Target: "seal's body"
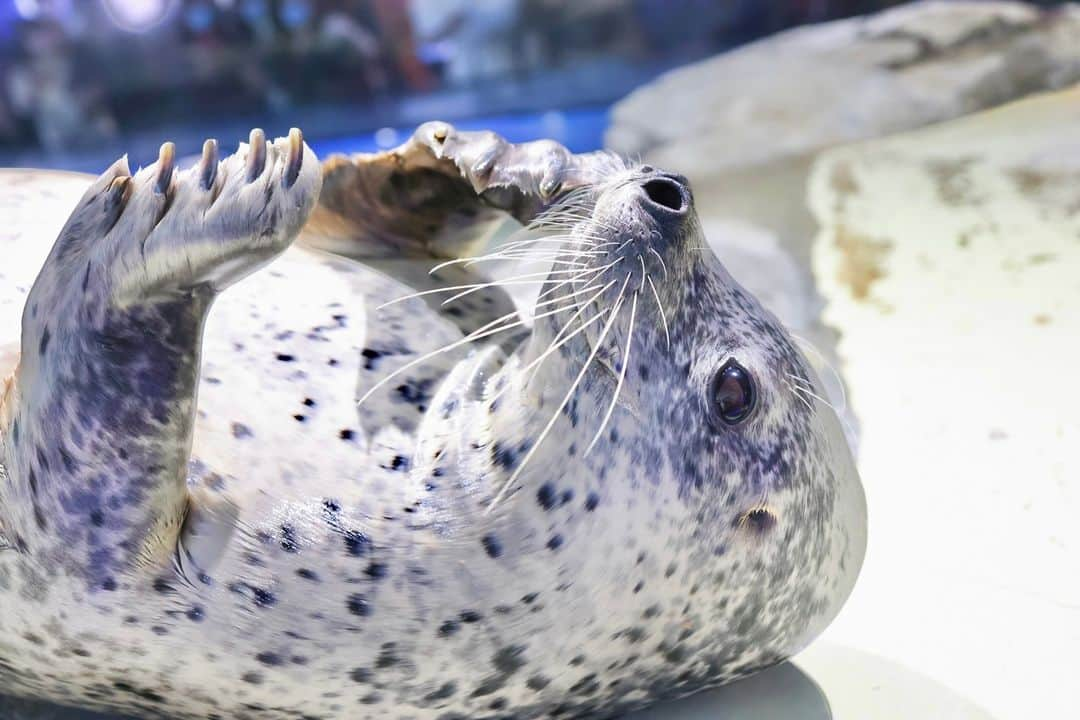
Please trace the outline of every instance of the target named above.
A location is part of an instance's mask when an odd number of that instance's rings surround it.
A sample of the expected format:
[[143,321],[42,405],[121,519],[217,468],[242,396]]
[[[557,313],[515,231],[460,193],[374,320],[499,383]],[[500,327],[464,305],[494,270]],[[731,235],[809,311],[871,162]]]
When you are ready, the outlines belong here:
[[[509,146],[496,137],[429,123],[393,154],[318,165],[297,136],[267,144],[260,134],[220,166],[209,147],[196,169],[174,175],[170,153],[132,179],[120,163],[92,185],[65,227],[25,301],[19,358],[0,412],[0,692],[170,718],[461,718],[606,716],[746,675],[800,650],[834,615],[855,582],[865,543],[865,508],[850,454],[831,409],[814,399],[816,380],[780,325],[732,280],[704,246],[685,179],[601,156],[572,156],[551,143]],[[359,264],[466,254],[468,233],[498,211],[549,231],[505,246],[494,255],[551,261],[551,270],[510,281],[540,285],[530,330],[492,294],[454,314],[436,292],[378,309],[411,290],[399,280]],[[1,302],[21,299],[22,280],[3,277]],[[484,283],[462,284],[470,299],[494,289]],[[306,221],[302,246],[286,247]]]

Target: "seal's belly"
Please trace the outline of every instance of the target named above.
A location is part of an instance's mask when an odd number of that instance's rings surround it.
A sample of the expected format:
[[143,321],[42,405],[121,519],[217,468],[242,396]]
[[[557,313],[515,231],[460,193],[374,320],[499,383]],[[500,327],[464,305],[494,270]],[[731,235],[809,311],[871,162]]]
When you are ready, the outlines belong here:
[[[83,691],[79,704],[165,710],[170,717],[296,718],[300,716],[406,718],[497,717],[499,708],[513,705],[520,717],[544,717],[556,706],[577,717],[600,707],[612,712],[716,684],[779,660],[798,645],[825,605],[837,602],[822,579],[830,559],[797,552],[789,575],[763,576],[753,550],[724,526],[689,523],[674,483],[662,481],[647,495],[615,492],[599,507],[561,483],[556,503],[541,523],[523,506],[507,514],[495,542],[467,534],[438,539],[409,524],[405,513],[363,518],[346,512],[337,517],[321,500],[305,518],[300,507],[280,506],[271,521],[237,530],[223,556],[198,569],[187,564],[179,582],[159,582],[127,596],[72,597],[55,584],[33,606],[19,605],[0,622],[20,632],[4,632],[0,658],[18,664],[14,685],[59,700],[74,687]],[[0,580],[21,569],[0,563]],[[729,553],[716,553],[716,543],[727,544]],[[41,620],[63,615],[60,626]],[[564,544],[551,547],[556,530]]]
[[411,434],[438,382],[458,354],[433,359],[401,377],[360,411],[356,405],[357,392],[419,355],[459,340],[460,332],[417,300],[377,311],[378,305],[408,293],[409,289],[359,263],[295,247],[270,266],[239,283],[217,302],[207,322],[191,470],[192,479],[246,507],[260,497],[261,504],[322,495],[348,496],[349,501],[371,500],[367,469],[378,473],[381,465],[405,470],[397,455],[410,452]]

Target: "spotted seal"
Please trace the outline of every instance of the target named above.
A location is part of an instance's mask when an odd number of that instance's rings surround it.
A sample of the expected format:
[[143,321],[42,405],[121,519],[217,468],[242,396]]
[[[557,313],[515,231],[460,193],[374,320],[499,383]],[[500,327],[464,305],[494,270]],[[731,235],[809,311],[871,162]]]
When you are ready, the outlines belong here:
[[[605,717],[732,680],[778,662],[804,646],[831,620],[852,588],[865,547],[865,502],[846,442],[809,366],[780,324],[731,278],[704,243],[685,178],[603,154],[573,155],[550,141],[513,146],[492,133],[467,133],[433,122],[388,154],[330,159],[322,169],[296,132],[271,143],[259,132],[220,163],[211,141],[194,167],[179,173],[169,144],[155,164],[132,175],[121,160],[90,184],[57,238],[29,292],[19,268],[36,264],[34,239],[21,231],[49,219],[39,210],[14,217],[3,243],[2,307],[23,306],[17,366],[3,386],[0,432],[0,692],[147,717],[260,719]],[[543,261],[548,268],[441,288],[418,285],[433,261],[464,273],[499,259]],[[22,209],[46,191],[32,176],[7,175],[7,206]],[[481,228],[504,217],[527,227],[487,252],[476,244]],[[501,290],[535,286],[531,307],[517,313]]]

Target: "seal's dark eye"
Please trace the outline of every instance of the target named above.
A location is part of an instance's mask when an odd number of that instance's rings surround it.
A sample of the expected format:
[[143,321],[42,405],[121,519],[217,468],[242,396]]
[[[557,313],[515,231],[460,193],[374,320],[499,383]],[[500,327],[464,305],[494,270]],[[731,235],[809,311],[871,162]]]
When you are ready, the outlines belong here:
[[713,379],[709,399],[713,415],[726,425],[736,425],[746,420],[754,410],[756,403],[756,389],[752,378],[747,370],[735,360],[731,359],[726,362]]

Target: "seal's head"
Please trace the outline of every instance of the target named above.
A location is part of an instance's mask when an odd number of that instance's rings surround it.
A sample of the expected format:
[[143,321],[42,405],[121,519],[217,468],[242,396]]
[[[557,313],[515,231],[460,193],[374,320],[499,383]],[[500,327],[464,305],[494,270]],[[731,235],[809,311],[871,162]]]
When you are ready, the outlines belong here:
[[686,178],[640,165],[625,168],[571,194],[546,216],[565,238],[561,258],[537,304],[537,326],[522,362],[547,366],[529,382],[527,404],[548,417],[557,409],[563,420],[552,425],[558,449],[539,450],[545,470],[523,470],[551,476],[551,455],[568,450],[577,466],[558,473],[568,478],[583,473],[593,485],[585,489],[615,508],[630,546],[649,536],[651,545],[679,547],[673,556],[692,557],[699,570],[688,584],[723,583],[720,630],[728,643],[745,641],[761,651],[759,662],[795,651],[828,622],[848,595],[860,567],[865,545],[865,506],[858,478],[834,408],[827,403],[813,370],[781,323],[731,277],[705,241]]

